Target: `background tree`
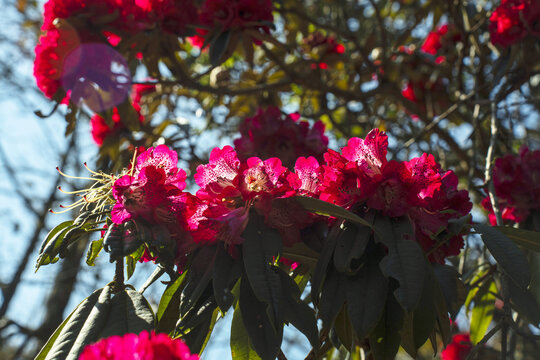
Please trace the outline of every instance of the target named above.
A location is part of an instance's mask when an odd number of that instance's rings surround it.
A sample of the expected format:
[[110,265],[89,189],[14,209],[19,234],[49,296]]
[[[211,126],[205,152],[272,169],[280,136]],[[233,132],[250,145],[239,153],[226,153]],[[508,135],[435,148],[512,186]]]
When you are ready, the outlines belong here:
[[[101,1],[86,3],[47,1],[34,68],[38,86],[67,119],[66,133],[73,148],[83,122],[90,120],[93,140],[100,146],[97,165],[103,190],[86,191],[87,214],[71,225],[72,236],[47,237],[37,266],[53,262],[70,242],[81,255],[83,239],[101,229],[104,222],[116,229],[90,247],[90,263],[103,244],[118,265],[112,293],[119,291],[122,258],[126,255],[129,277],[138,259],[155,260],[172,279],[165,293],[183,302],[179,305],[166,296],[161,301],[157,329],[183,338],[198,353],[219,312],[235,304],[245,316],[233,319],[232,351],[244,345],[264,358],[281,357],[279,327],[284,318],[307,336],[315,351],[308,356],[331,356],[333,347],[380,358],[393,358],[374,344],[386,315],[394,327],[388,327],[383,349],[402,347],[412,356],[429,337],[436,351],[439,338],[445,345],[450,339],[447,312],[454,318],[463,306],[470,311],[472,355],[486,351],[485,342],[505,356],[533,357],[540,311],[538,305],[538,234],[523,229],[538,231],[538,131],[539,27],[540,7],[535,1],[471,2],[343,1],[236,1],[142,1]],[[216,233],[217,251],[228,250],[236,267],[239,249],[245,254],[256,233],[263,232],[277,248],[263,249],[262,264],[279,255],[297,262],[274,263],[260,272],[289,295],[283,298],[254,285],[249,256],[243,258],[244,275],[231,275],[238,283],[232,299],[220,304],[215,286],[219,278],[194,266],[200,260],[219,270],[219,256],[200,248],[182,247],[177,239],[173,257],[163,234],[178,235],[159,215],[159,211],[184,214],[187,223],[180,226],[199,244],[212,241],[204,236],[233,205],[212,203],[213,214],[193,228],[185,209],[197,208],[200,198],[184,194],[179,206],[162,197],[158,205],[130,206],[133,190],[163,194],[200,186],[205,193],[233,197],[213,175],[220,163],[234,156],[249,169],[264,166],[245,159],[255,155],[264,160],[275,155],[300,178],[324,162],[323,190],[291,185],[297,194],[333,202],[348,211],[304,199],[288,216],[298,221],[285,230],[263,206],[264,190],[238,190],[244,203],[233,211],[254,206],[248,221],[245,213],[238,233]],[[416,250],[394,250],[391,238],[417,239],[429,262],[447,265],[432,268],[441,290],[421,285],[412,298],[403,294],[413,273],[391,267],[391,261],[414,262]],[[325,295],[342,280],[356,285],[384,278],[374,290],[386,307],[374,320],[352,310],[370,308],[349,295],[340,303],[328,304]],[[244,306],[250,296],[261,302],[276,333],[251,335],[247,344],[236,337],[241,326],[251,326],[245,315],[255,309]],[[300,319],[278,313],[278,304],[299,301],[301,294],[289,280],[294,278],[301,289],[309,282],[312,298],[301,297],[324,323],[314,340],[309,310],[299,304]],[[458,178],[480,212],[482,206],[492,212],[492,224],[518,226],[522,231],[467,224],[468,202],[456,188]],[[50,333],[66,305],[54,300],[61,285],[57,284],[50,296],[48,317],[38,330],[19,328],[30,335]],[[302,209],[346,219],[338,231],[306,226]],[[427,186],[416,195],[424,200],[444,188],[445,199],[413,206],[391,195],[416,186]],[[339,167],[345,162],[348,170],[354,161],[362,175],[356,181],[374,189],[373,196],[339,181],[324,183],[331,176],[354,176]],[[331,241],[356,243],[367,225],[367,248],[341,260]],[[164,143],[179,156],[181,169],[152,160],[157,150],[143,150]],[[28,260],[24,260],[3,293],[2,309],[7,308]],[[164,183],[140,182],[151,166],[167,169]],[[342,147],[341,155],[326,154],[325,126],[335,148]],[[230,143],[240,129],[233,156],[229,148],[209,150],[215,145]],[[291,230],[301,231],[303,248],[294,250]],[[531,274],[521,252],[508,238],[530,252]],[[126,242],[129,233],[136,238],[130,247],[113,242],[116,235]],[[249,178],[227,160],[236,180]],[[274,182],[272,197],[283,197],[284,188]],[[403,217],[411,221],[417,233],[408,236]],[[175,156],[159,147],[160,159],[175,160]],[[287,173],[275,163],[264,163],[265,169]],[[469,231],[464,252],[457,256],[464,233]],[[140,153],[135,170],[122,170]],[[362,254],[372,254],[382,262],[367,263]],[[62,265],[78,269],[77,255]],[[343,197],[343,189],[359,192],[351,198]],[[40,216],[35,238],[39,236],[45,215]],[[368,132],[374,127],[387,131],[389,143],[381,132]],[[24,14],[32,14],[34,8],[19,5]],[[298,157],[314,156],[314,161],[296,162]],[[443,219],[447,230],[432,230]],[[424,153],[435,154],[440,164],[428,156],[413,158]],[[78,151],[68,147],[66,161]],[[112,188],[115,197],[99,198]],[[455,172],[438,181],[449,167]],[[379,214],[347,202],[353,200]],[[395,235],[380,234],[390,227]],[[112,218],[102,214],[113,207]],[[63,286],[71,288],[76,275]],[[233,284],[224,284],[225,291],[233,290]],[[135,177],[142,188],[132,188]],[[287,209],[272,205],[279,214]],[[176,270],[188,274],[177,279]],[[256,209],[265,221],[252,214]],[[13,324],[7,319],[3,331]]]

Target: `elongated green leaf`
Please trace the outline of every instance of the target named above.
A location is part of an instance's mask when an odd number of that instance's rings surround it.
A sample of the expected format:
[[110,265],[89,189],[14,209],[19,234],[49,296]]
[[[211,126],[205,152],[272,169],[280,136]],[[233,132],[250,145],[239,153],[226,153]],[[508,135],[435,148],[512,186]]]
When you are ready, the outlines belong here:
[[334,322],[333,328],[338,338],[340,343],[350,352],[352,349],[354,342],[354,333],[353,326],[350,319],[347,306],[342,306]]
[[506,236],[495,228],[491,226],[481,224],[477,224],[473,226],[480,234],[486,246],[502,269],[516,285],[520,286],[522,289],[526,289],[530,282],[531,278],[530,272],[527,260],[522,251]]
[[300,299],[301,292],[294,280],[287,274],[283,271],[279,271],[279,273],[281,280],[285,302],[284,307],[284,314],[285,320],[289,322],[297,329],[305,335],[314,349],[317,350],[319,346],[319,341],[317,323],[314,310]]
[[319,305],[320,292],[327,275],[328,267],[333,257],[334,250],[337,242],[337,237],[340,231],[339,223],[334,225],[331,229],[325,243],[311,279],[311,293],[312,301],[317,308]]
[[384,276],[379,268],[377,261],[372,260],[367,263],[362,270],[354,277],[348,278],[346,288],[348,312],[352,324],[359,339],[366,337],[374,328],[380,319],[386,305],[382,299],[386,299],[388,288],[388,279]]
[[281,282],[276,270],[272,264],[278,257],[281,252],[282,245],[280,233],[264,225],[263,219],[258,216],[250,216],[250,220],[243,235],[244,241],[242,249],[245,271],[254,293],[258,300],[269,305],[271,314],[270,319],[276,327],[281,321],[282,306],[281,301],[282,295]]
[[524,290],[509,281],[508,283],[510,298],[511,302],[521,315],[527,318],[530,322],[536,326],[540,325],[540,305],[532,294],[529,290]]
[[479,290],[474,300],[474,305],[472,312],[470,326],[470,334],[471,342],[475,345],[484,337],[487,331],[493,317],[494,307],[496,298],[495,294],[497,290],[495,282],[491,281],[483,285]]
[[308,211],[318,214],[328,216],[332,216],[347,220],[348,220],[359,225],[366,226],[372,229],[372,226],[369,222],[355,214],[341,207],[322,200],[317,199],[309,197],[300,196],[296,196],[295,199]]
[[81,326],[74,326],[74,322],[70,320],[74,317],[82,319],[86,318],[92,309],[92,308],[97,301],[101,292],[104,289],[98,289],[76,307],[73,311],[61,324],[52,335],[36,357],[35,360],[53,359],[55,357],[48,356],[51,349],[55,348],[55,352],[58,351],[59,344],[56,343],[60,335],[64,333],[64,329],[69,323],[69,331],[76,334],[78,329],[84,324],[79,321],[77,324]]
[[255,350],[262,360],[274,360],[278,353],[281,345],[283,334],[283,324],[273,324],[268,315],[267,309],[268,305],[258,300],[244,274],[240,282],[240,293],[239,304],[244,325],[249,335],[250,340]]
[[397,302],[391,292],[389,292],[385,306],[385,310],[377,325],[370,335],[369,339],[370,347],[373,352],[374,360],[394,360],[400,344],[401,342],[400,331],[403,325],[403,311],[401,307]]
[[[440,287],[440,285],[438,282],[434,285],[435,289],[435,302],[437,313],[437,317],[436,326],[443,343],[444,348],[450,341],[451,334],[450,321],[447,305],[444,294]],[[436,343],[435,341],[434,351],[436,352]]]
[[217,245],[214,246],[202,247],[198,251],[193,257],[192,264],[190,267],[186,281],[186,285],[182,292],[180,307],[180,311],[181,315],[185,315],[198,301],[203,292],[207,289],[210,284],[212,277],[214,264],[217,252]]
[[175,334],[181,336],[193,353],[200,353],[204,348],[210,336],[218,314],[217,304],[214,298],[205,294],[201,297],[196,305],[179,321],[175,330]]
[[37,271],[40,266],[50,264],[56,262],[56,257],[58,254],[58,250],[62,243],[66,234],[72,229],[77,227],[72,225],[73,221],[67,221],[60,224],[51,230],[44,241],[41,246],[40,253],[36,262],[36,267],[35,271]]
[[353,274],[357,272],[363,264],[363,261],[359,261],[362,257],[370,240],[372,232],[371,229],[364,227],[357,228],[359,227],[348,222],[345,222],[343,231],[341,231],[337,239],[337,242],[334,254],[334,264],[337,270],[349,274]]
[[467,291],[465,286],[459,277],[459,274],[455,268],[451,266],[435,264],[433,268],[434,274],[441,291],[442,291],[442,297],[446,305],[445,307],[454,319],[461,308],[465,300]]
[[157,331],[169,333],[173,330],[179,317],[180,295],[182,291],[185,277],[186,277],[187,271],[186,271],[175,280],[175,281],[168,285],[160,300],[156,317],[158,322]]
[[101,338],[113,335],[122,335],[129,332],[138,333],[143,330],[151,331],[154,327],[154,319],[152,311],[149,305],[140,293],[128,288],[115,294],[111,286],[108,285],[104,288],[96,291],[79,305],[74,311],[60,326],[40,353],[36,359],[53,360],[76,360],[86,345],[96,341]]
[[395,251],[389,250],[389,254],[382,259],[380,263],[381,269],[386,276],[392,277],[398,281],[400,286],[395,291],[396,298],[403,307],[408,311],[415,310],[418,306],[422,293],[425,273],[423,265],[425,260],[422,250],[417,243],[409,240],[396,241]]
[[122,335],[128,333],[139,333],[144,330],[149,331],[154,330],[155,321],[154,314],[150,305],[143,295],[133,289],[127,288],[125,290],[113,295],[111,300],[110,311],[107,320],[98,338],[103,338],[115,335]]
[[211,65],[215,66],[219,65],[223,60],[224,55],[229,45],[231,38],[231,31],[228,30],[223,32],[218,36],[215,39],[210,46],[209,54]]
[[242,264],[240,260],[232,258],[223,247],[220,247],[217,254],[213,271],[213,289],[215,298],[222,312],[226,312],[232,305],[235,298],[231,291],[238,279],[242,273]]
[[345,275],[339,273],[334,269],[329,269],[325,282],[324,282],[318,309],[319,311],[319,315],[322,319],[324,328],[331,328],[332,325],[342,306],[346,299],[346,285]]
[[291,247],[287,247],[283,249],[282,253],[282,257],[292,261],[301,263],[303,265],[307,266],[312,269],[315,268],[319,259],[320,255],[305,244],[301,242],[296,243]]
[[231,327],[230,344],[232,359],[235,360],[260,360],[260,358],[257,354],[252,345],[248,334],[245,328],[244,323],[242,317],[242,313],[240,309],[238,303],[234,311]]
[[95,261],[103,247],[103,239],[99,239],[91,242],[87,252],[86,259],[86,264],[90,266],[95,266]]
[[512,240],[517,244],[529,250],[540,252],[540,232],[521,229],[505,226],[497,226],[496,229],[505,235]]

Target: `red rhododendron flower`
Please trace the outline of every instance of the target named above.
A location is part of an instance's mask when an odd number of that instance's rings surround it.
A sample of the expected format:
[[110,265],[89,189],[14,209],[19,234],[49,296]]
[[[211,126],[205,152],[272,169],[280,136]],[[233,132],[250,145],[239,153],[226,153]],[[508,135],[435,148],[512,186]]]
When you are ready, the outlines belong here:
[[491,39],[491,43],[507,47],[519,41],[524,38],[529,34],[540,38],[540,7],[540,3],[536,0],[503,0],[491,15],[489,27]]
[[327,69],[329,63],[331,64],[337,60],[339,55],[343,54],[345,51],[345,46],[338,42],[335,36],[329,36],[325,35],[320,32],[315,32],[310,34],[307,38],[303,39],[303,43],[307,50],[317,62],[310,65],[313,70],[318,67],[321,69]]
[[192,215],[187,221],[193,238],[195,242],[213,242],[217,240],[223,241],[227,244],[240,244],[243,240],[241,236],[248,222],[251,208],[265,217],[265,221],[268,226],[275,228],[281,233],[285,243],[289,245],[300,240],[300,229],[305,226],[310,220],[303,209],[296,209],[293,214],[290,207],[285,207],[280,203],[274,203],[273,199],[290,197],[295,194],[293,188],[300,183],[299,179],[284,166],[278,158],[271,158],[264,161],[256,157],[252,157],[243,162],[239,160],[236,153],[232,147],[226,145],[223,149],[216,148],[212,150],[208,164],[199,166],[195,175],[195,180],[201,188],[197,193],[197,197],[201,200]]
[[64,62],[66,58],[79,44],[80,40],[76,33],[69,29],[61,29],[63,30],[52,29],[40,37],[39,42],[35,49],[34,74],[38,88],[43,92],[46,97],[52,99],[61,87],[61,79],[64,74]]
[[253,156],[265,159],[272,157],[278,157],[289,170],[293,168],[297,158],[301,156],[312,156],[321,161],[324,153],[327,149],[328,139],[324,134],[324,124],[318,120],[311,128],[308,122],[299,120],[298,114],[283,115],[277,107],[270,107],[265,110],[260,108],[255,116],[244,119],[239,128],[241,137],[234,141],[235,148],[241,161]]
[[[501,158],[496,158],[493,168],[493,182],[503,220],[519,223],[526,220],[531,211],[540,211],[540,150],[531,151],[525,146],[521,148],[518,155],[509,154]],[[482,205],[489,211],[489,217],[491,224],[496,225],[496,219],[492,209],[490,200],[487,198],[482,201]]]
[[101,340],[93,344],[87,345],[83,350],[78,360],[130,360],[134,359],[147,360],[198,360],[199,356],[195,354],[191,354],[189,349],[185,343],[181,340],[173,340],[165,334],[157,334],[144,331],[137,335],[129,333],[122,336],[112,336]]
[[181,35],[186,31],[186,26],[195,22],[197,18],[197,10],[194,5],[192,0],[135,0],[136,5],[144,11],[144,20],[150,24],[158,24],[164,30],[173,34]]
[[445,56],[438,54],[440,50],[448,49],[453,46],[457,42],[461,40],[461,34],[455,31],[455,28],[451,25],[445,24],[440,26],[434,31],[430,32],[426,38],[420,49],[424,52],[431,55],[441,55],[436,57],[435,62],[436,64],[440,64],[446,60]]
[[132,219],[140,217],[151,223],[165,223],[177,220],[170,218],[173,206],[185,187],[186,173],[182,170],[177,168],[177,154],[164,145],[150,148],[141,154],[137,158],[133,175],[125,175],[115,181],[112,192],[116,202],[112,210],[112,221],[119,224]]
[[453,337],[451,342],[442,350],[441,355],[441,360],[465,360],[471,351],[473,346],[471,342],[469,334],[457,334],[453,336]]
[[262,31],[269,33],[269,28],[263,22],[273,22],[272,7],[272,0],[205,0],[200,10],[199,22],[204,28],[197,29],[198,35],[193,36],[190,41],[195,46],[201,47],[204,43],[204,37],[212,28],[218,28],[224,31],[233,29],[242,30],[249,28]]
[[[393,217],[407,216],[411,220],[415,234],[415,238],[429,255],[429,261],[443,263],[445,257],[458,254],[463,244],[462,234],[447,234],[446,230],[450,220],[460,218],[468,214],[472,207],[467,191],[457,190],[458,178],[451,170],[444,173],[432,155],[425,154],[408,162],[390,161],[386,159],[388,143],[387,134],[377,129],[369,132],[365,140],[357,138],[350,139],[348,145],[342,149],[342,155],[330,149],[324,156],[326,164],[322,164],[324,176],[315,178],[319,185],[318,191],[304,192],[309,196],[317,196],[321,199],[344,207],[353,211],[359,210],[359,204],[377,210],[384,216]],[[297,171],[298,182],[310,184],[310,179],[307,174],[311,169],[316,172],[316,164],[299,159],[300,169],[305,166],[307,172]],[[302,188],[297,184],[295,189]]]

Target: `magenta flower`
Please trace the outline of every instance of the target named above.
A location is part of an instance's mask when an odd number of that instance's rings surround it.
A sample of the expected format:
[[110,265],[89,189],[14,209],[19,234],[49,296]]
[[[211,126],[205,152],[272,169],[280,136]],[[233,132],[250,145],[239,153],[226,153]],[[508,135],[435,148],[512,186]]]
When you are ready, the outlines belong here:
[[538,20],[540,16],[540,3],[536,0],[502,0],[500,5],[491,13],[489,28],[492,43],[504,47],[510,46],[523,39],[529,34],[536,37],[540,37],[540,26]]
[[[299,184],[298,177],[283,166],[278,158],[271,158],[264,161],[254,156],[241,163],[232,147],[226,146],[222,149],[216,148],[211,152],[209,163],[198,167],[194,178],[201,189],[196,193],[200,201],[194,206],[190,216],[187,221],[192,236],[195,242],[207,242],[222,241],[229,245],[240,244],[243,240],[241,236],[249,220],[249,215],[251,208],[264,216],[267,225],[274,228],[287,235],[285,242],[290,243],[300,240],[298,231],[285,232],[295,226],[302,228],[304,222],[303,218],[296,222],[289,212],[284,216],[285,209],[276,207],[273,200],[277,198],[285,198],[295,194],[294,187]],[[280,218],[287,218],[287,222],[283,222]],[[304,209],[297,209],[304,213]]]
[[327,149],[328,139],[324,134],[324,124],[319,120],[311,127],[307,121],[299,121],[299,114],[283,115],[278,107],[270,107],[265,110],[260,108],[255,116],[244,119],[239,128],[241,137],[233,142],[239,158],[243,160],[255,156],[263,159],[278,157],[287,168],[292,169],[297,158],[301,156],[312,156],[321,162],[324,154]]
[[458,334],[454,335],[451,342],[442,350],[441,355],[441,360],[465,360],[471,351],[473,347],[468,332],[463,334]]
[[[498,198],[503,220],[507,220],[511,223],[517,223],[525,221],[532,211],[540,211],[540,150],[531,151],[525,146],[520,149],[519,155],[509,154],[501,158],[496,158],[493,169],[493,182],[496,194]],[[496,220],[489,198],[485,198],[482,202],[483,207],[490,212],[489,215],[490,222],[495,226]]]
[[93,344],[86,346],[80,356],[78,360],[130,360],[134,359],[143,360],[198,360],[199,356],[195,354],[191,354],[189,349],[183,341],[170,339],[166,334],[157,334],[144,331],[137,335],[129,333],[122,336],[112,336],[101,340]]

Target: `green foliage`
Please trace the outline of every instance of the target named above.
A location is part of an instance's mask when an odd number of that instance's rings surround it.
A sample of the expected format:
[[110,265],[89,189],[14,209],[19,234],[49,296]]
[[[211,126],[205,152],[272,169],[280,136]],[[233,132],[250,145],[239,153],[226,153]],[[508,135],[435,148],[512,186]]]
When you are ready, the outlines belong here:
[[138,333],[144,330],[151,331],[154,327],[154,315],[150,306],[144,297],[136,291],[130,288],[116,290],[114,284],[97,290],[80,304],[75,309],[58,328],[37,356],[35,360],[77,359],[85,346],[102,338],[114,335],[122,335],[126,333]]

